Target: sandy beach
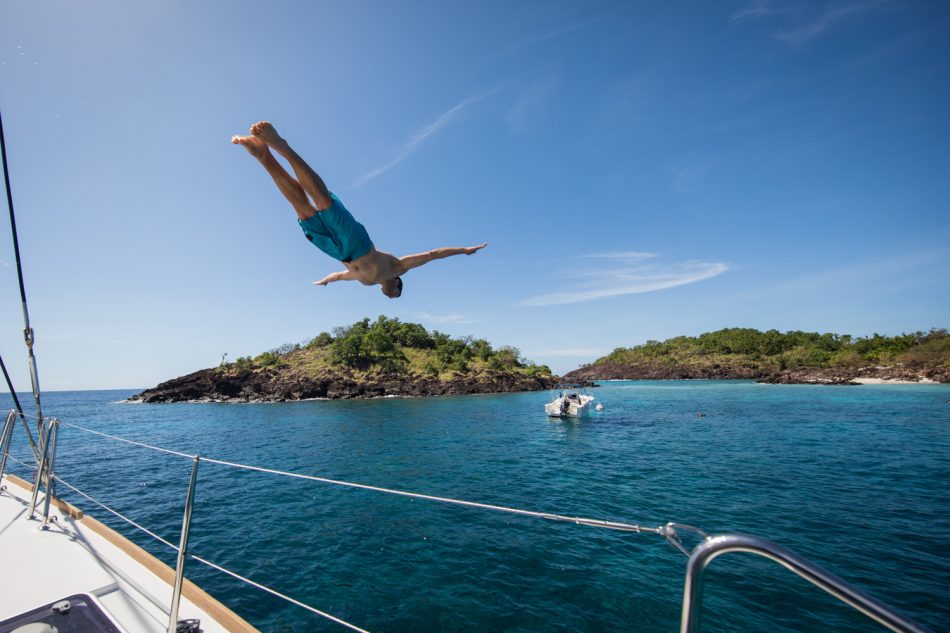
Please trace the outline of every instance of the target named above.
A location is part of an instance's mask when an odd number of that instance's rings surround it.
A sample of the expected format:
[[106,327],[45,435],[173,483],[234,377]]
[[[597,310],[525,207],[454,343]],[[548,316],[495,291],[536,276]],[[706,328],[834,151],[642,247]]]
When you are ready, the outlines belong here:
[[884,384],[936,384],[934,380],[922,376],[918,381],[910,380],[891,379],[871,378],[853,378],[852,381],[859,384],[871,384],[875,385]]

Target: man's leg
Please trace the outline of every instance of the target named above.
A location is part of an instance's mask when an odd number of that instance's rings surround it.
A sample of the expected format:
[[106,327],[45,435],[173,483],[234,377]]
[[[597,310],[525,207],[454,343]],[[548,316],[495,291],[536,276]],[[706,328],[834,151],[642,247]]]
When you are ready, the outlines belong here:
[[265,142],[287,160],[291,165],[300,184],[312,198],[318,211],[326,210],[332,206],[332,201],[329,191],[324,182],[320,177],[289,145],[286,140],[279,136],[275,129],[269,122],[261,121],[251,126],[251,133]]
[[268,172],[281,192],[292,205],[298,216],[302,221],[315,215],[318,211],[310,202],[304,190],[298,182],[292,178],[271,153],[266,143],[256,136],[247,136],[243,137],[233,136],[232,143],[243,145],[264,167]]

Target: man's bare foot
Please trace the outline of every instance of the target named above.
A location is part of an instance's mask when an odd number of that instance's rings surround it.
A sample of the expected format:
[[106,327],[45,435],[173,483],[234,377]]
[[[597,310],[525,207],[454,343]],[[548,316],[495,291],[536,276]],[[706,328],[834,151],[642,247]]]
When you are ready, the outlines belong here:
[[277,132],[273,125],[267,121],[261,121],[252,125],[250,129],[252,135],[260,139],[279,152],[283,152],[289,148],[288,144]]
[[234,144],[238,144],[244,146],[250,154],[259,160],[264,159],[269,152],[267,144],[261,139],[255,136],[240,136],[234,135],[230,141]]

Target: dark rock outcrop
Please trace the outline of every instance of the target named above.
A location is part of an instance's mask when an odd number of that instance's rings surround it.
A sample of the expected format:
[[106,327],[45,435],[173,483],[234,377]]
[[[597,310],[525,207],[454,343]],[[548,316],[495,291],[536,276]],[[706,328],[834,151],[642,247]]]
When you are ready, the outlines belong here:
[[272,369],[235,371],[224,371],[217,369],[206,369],[164,382],[128,399],[148,403],[177,402],[280,402],[320,398],[339,399],[371,398],[392,396],[413,397],[443,395],[462,395],[546,390],[554,388],[561,382],[557,376],[535,375],[514,371],[491,371],[468,374],[457,374],[454,378],[442,381],[437,378],[382,373],[358,376],[343,369],[338,373],[313,376],[289,374]]
[[601,363],[586,366],[568,373],[564,376],[564,380],[664,380],[687,379],[750,379],[765,383],[790,384],[854,385],[856,380],[862,378],[919,382],[950,382],[950,375],[944,369],[922,366],[903,365],[844,368],[807,368],[791,370],[779,370],[774,368],[751,365],[726,367],[716,364],[705,366],[694,366],[657,362],[632,365]]
[[565,374],[564,380],[584,380],[590,381],[599,380],[664,380],[687,379],[759,379],[768,375],[769,371],[755,366],[733,367],[724,367],[719,365],[695,366],[657,362],[634,365],[626,365],[611,363],[600,363],[583,367]]
[[758,379],[758,382],[773,384],[808,384],[831,385],[856,385],[860,383],[854,381],[852,376],[847,373],[843,373],[838,370],[833,371],[823,370],[797,370],[795,371],[786,371],[774,372]]

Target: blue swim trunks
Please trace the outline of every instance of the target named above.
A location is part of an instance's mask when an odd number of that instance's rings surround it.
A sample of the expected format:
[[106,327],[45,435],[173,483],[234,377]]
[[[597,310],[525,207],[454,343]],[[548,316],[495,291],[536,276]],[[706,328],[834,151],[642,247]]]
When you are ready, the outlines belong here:
[[309,219],[298,221],[307,239],[315,246],[330,256],[342,262],[350,262],[370,252],[373,245],[364,226],[355,219],[336,196],[331,193],[332,203],[331,207],[317,213]]

